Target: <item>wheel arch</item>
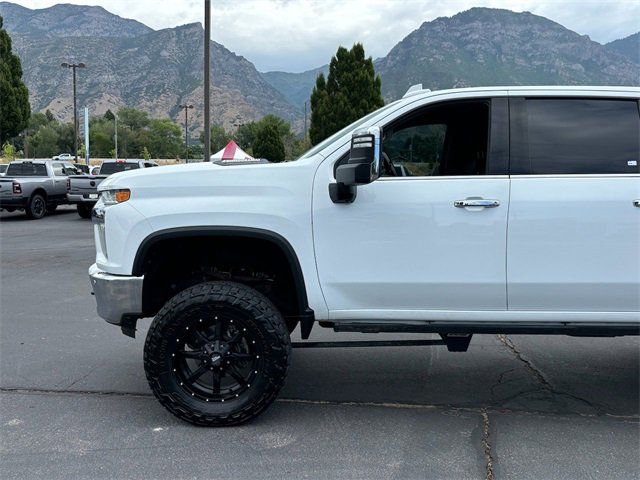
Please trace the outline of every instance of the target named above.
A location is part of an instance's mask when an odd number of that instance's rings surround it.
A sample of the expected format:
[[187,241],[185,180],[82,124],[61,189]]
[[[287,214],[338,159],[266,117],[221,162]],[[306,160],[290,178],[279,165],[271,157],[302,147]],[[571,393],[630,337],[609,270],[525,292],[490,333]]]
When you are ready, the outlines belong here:
[[300,262],[294,248],[285,237],[274,231],[250,227],[226,226],[196,226],[192,227],[179,227],[160,230],[152,233],[145,238],[139,246],[133,261],[132,274],[136,276],[141,276],[145,274],[147,258],[156,246],[168,241],[178,242],[182,240],[205,238],[231,239],[235,238],[267,242],[279,250],[286,260],[293,280],[297,305],[297,315],[299,319],[303,338],[308,338],[315,319],[313,310],[309,306],[305,281]]

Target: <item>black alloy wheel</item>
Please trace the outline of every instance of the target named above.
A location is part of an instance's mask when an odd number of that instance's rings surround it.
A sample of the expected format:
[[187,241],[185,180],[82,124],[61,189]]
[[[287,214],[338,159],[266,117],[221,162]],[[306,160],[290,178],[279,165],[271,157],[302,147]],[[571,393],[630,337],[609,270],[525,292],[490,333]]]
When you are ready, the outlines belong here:
[[155,395],[166,408],[178,417],[195,424],[213,426],[236,425],[255,417],[271,404],[284,383],[290,358],[290,339],[283,318],[268,299],[258,292],[244,285],[230,282],[206,282],[187,289],[170,300],[157,315],[149,331],[145,345],[145,368],[148,380]]
[[36,194],[31,197],[25,210],[27,217],[31,219],[41,219],[46,213],[46,202],[43,196],[39,194]]

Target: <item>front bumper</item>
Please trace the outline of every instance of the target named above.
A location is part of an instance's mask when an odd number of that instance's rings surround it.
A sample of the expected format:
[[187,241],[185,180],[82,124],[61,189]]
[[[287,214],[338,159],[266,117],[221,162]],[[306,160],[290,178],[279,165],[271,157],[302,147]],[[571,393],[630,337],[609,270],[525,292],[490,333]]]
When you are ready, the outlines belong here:
[[87,203],[88,204],[95,204],[98,200],[98,198],[89,198],[89,194],[73,194],[67,193],[67,199],[68,203],[73,204]]
[[133,276],[112,275],[99,269],[95,263],[89,269],[90,282],[96,299],[98,315],[111,324],[123,326],[128,326],[132,320],[142,317],[142,297],[144,276],[139,277]]

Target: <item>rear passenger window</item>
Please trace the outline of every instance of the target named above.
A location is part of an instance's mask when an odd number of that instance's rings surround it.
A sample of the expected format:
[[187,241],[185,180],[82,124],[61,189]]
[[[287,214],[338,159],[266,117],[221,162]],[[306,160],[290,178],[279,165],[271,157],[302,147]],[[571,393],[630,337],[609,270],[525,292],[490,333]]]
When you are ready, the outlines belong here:
[[522,137],[522,148],[519,155],[529,156],[518,160],[528,164],[530,174],[607,174],[638,173],[640,160],[640,118],[637,100],[578,99],[526,99],[521,127],[527,130]]

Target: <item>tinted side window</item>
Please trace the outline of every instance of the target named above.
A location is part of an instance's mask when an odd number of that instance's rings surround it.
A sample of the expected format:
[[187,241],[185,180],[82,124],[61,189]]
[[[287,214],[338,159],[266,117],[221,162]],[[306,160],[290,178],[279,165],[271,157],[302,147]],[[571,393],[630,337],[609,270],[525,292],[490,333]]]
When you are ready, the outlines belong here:
[[631,100],[577,99],[527,99],[525,103],[524,118],[522,127],[526,129],[520,154],[528,157],[528,166],[531,174],[605,174],[638,173],[640,160],[640,118],[637,101]]
[[63,165],[59,163],[53,163],[52,166],[53,171],[55,176],[64,176],[63,167]]
[[[382,149],[393,166],[396,176],[437,176],[482,175],[487,174],[487,158],[489,138],[489,126],[490,104],[488,100],[455,102],[429,106],[404,118],[385,128]],[[389,172],[382,171],[382,175],[389,176]]]

